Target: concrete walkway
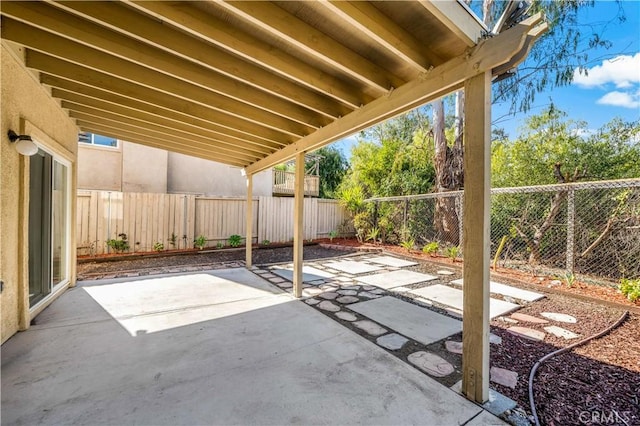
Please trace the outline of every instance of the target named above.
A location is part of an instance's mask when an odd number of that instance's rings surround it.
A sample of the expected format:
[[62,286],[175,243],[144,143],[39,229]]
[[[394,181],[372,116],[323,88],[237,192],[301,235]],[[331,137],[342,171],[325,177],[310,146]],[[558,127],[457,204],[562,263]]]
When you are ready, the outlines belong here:
[[499,420],[385,351],[244,269],[232,269],[143,280],[86,282],[67,292],[38,317],[32,329],[14,336],[2,346],[2,424],[296,424],[426,424],[431,425],[500,424]]

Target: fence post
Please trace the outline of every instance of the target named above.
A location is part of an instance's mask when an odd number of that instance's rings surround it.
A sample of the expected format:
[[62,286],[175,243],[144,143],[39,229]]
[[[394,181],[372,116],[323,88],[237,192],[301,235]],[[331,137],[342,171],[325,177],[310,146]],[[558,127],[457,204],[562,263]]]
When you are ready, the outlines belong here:
[[378,226],[378,201],[374,201],[374,214],[373,212],[374,227],[377,228]]
[[[407,198],[405,198],[404,206],[403,225],[403,231],[407,230],[407,219],[409,203],[409,199]],[[405,238],[404,235],[403,238]]]
[[573,274],[574,270],[575,230],[575,191],[573,187],[570,187],[568,192],[567,201],[567,236],[566,259],[566,269],[569,274]]
[[462,193],[456,196],[457,205],[458,227],[459,238],[458,245],[462,254],[463,242],[463,222],[464,194]]

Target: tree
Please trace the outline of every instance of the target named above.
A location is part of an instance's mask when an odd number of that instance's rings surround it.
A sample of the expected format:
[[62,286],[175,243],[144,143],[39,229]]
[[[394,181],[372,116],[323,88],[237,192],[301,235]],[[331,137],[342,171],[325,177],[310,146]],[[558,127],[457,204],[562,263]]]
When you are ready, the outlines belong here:
[[314,152],[322,157],[319,162],[319,173],[320,183],[319,194],[320,198],[335,198],[337,189],[341,182],[348,168],[348,163],[342,152],[334,146],[326,146]]

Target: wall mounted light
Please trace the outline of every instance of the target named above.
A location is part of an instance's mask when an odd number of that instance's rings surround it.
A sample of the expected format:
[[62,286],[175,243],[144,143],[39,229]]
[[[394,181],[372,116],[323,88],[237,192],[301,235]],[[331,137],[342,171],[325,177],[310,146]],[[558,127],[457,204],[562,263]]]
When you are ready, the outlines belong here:
[[13,143],[15,143],[15,147],[18,153],[25,156],[32,156],[38,152],[38,148],[29,135],[19,135],[15,132],[13,130],[9,130],[8,133],[9,140]]

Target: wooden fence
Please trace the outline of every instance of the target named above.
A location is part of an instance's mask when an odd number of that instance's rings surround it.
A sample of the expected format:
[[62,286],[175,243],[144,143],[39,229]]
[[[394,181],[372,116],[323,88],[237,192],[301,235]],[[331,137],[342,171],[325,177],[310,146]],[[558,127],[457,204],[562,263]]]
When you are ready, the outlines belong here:
[[[218,243],[226,245],[230,235],[236,234],[244,237],[246,233],[246,198],[229,198],[207,197],[183,194],[128,193],[101,191],[79,191],[77,203],[77,248],[80,255],[108,253],[112,251],[105,242],[110,239],[118,239],[120,234],[126,234],[130,252],[151,251],[156,243],[161,243],[165,249],[192,248],[194,239],[201,235],[205,236],[208,247],[215,247]],[[253,242],[287,242],[293,238],[293,197],[258,197],[253,199]],[[304,239],[324,238],[332,231],[351,232],[352,228],[346,211],[334,200],[304,198]]]

